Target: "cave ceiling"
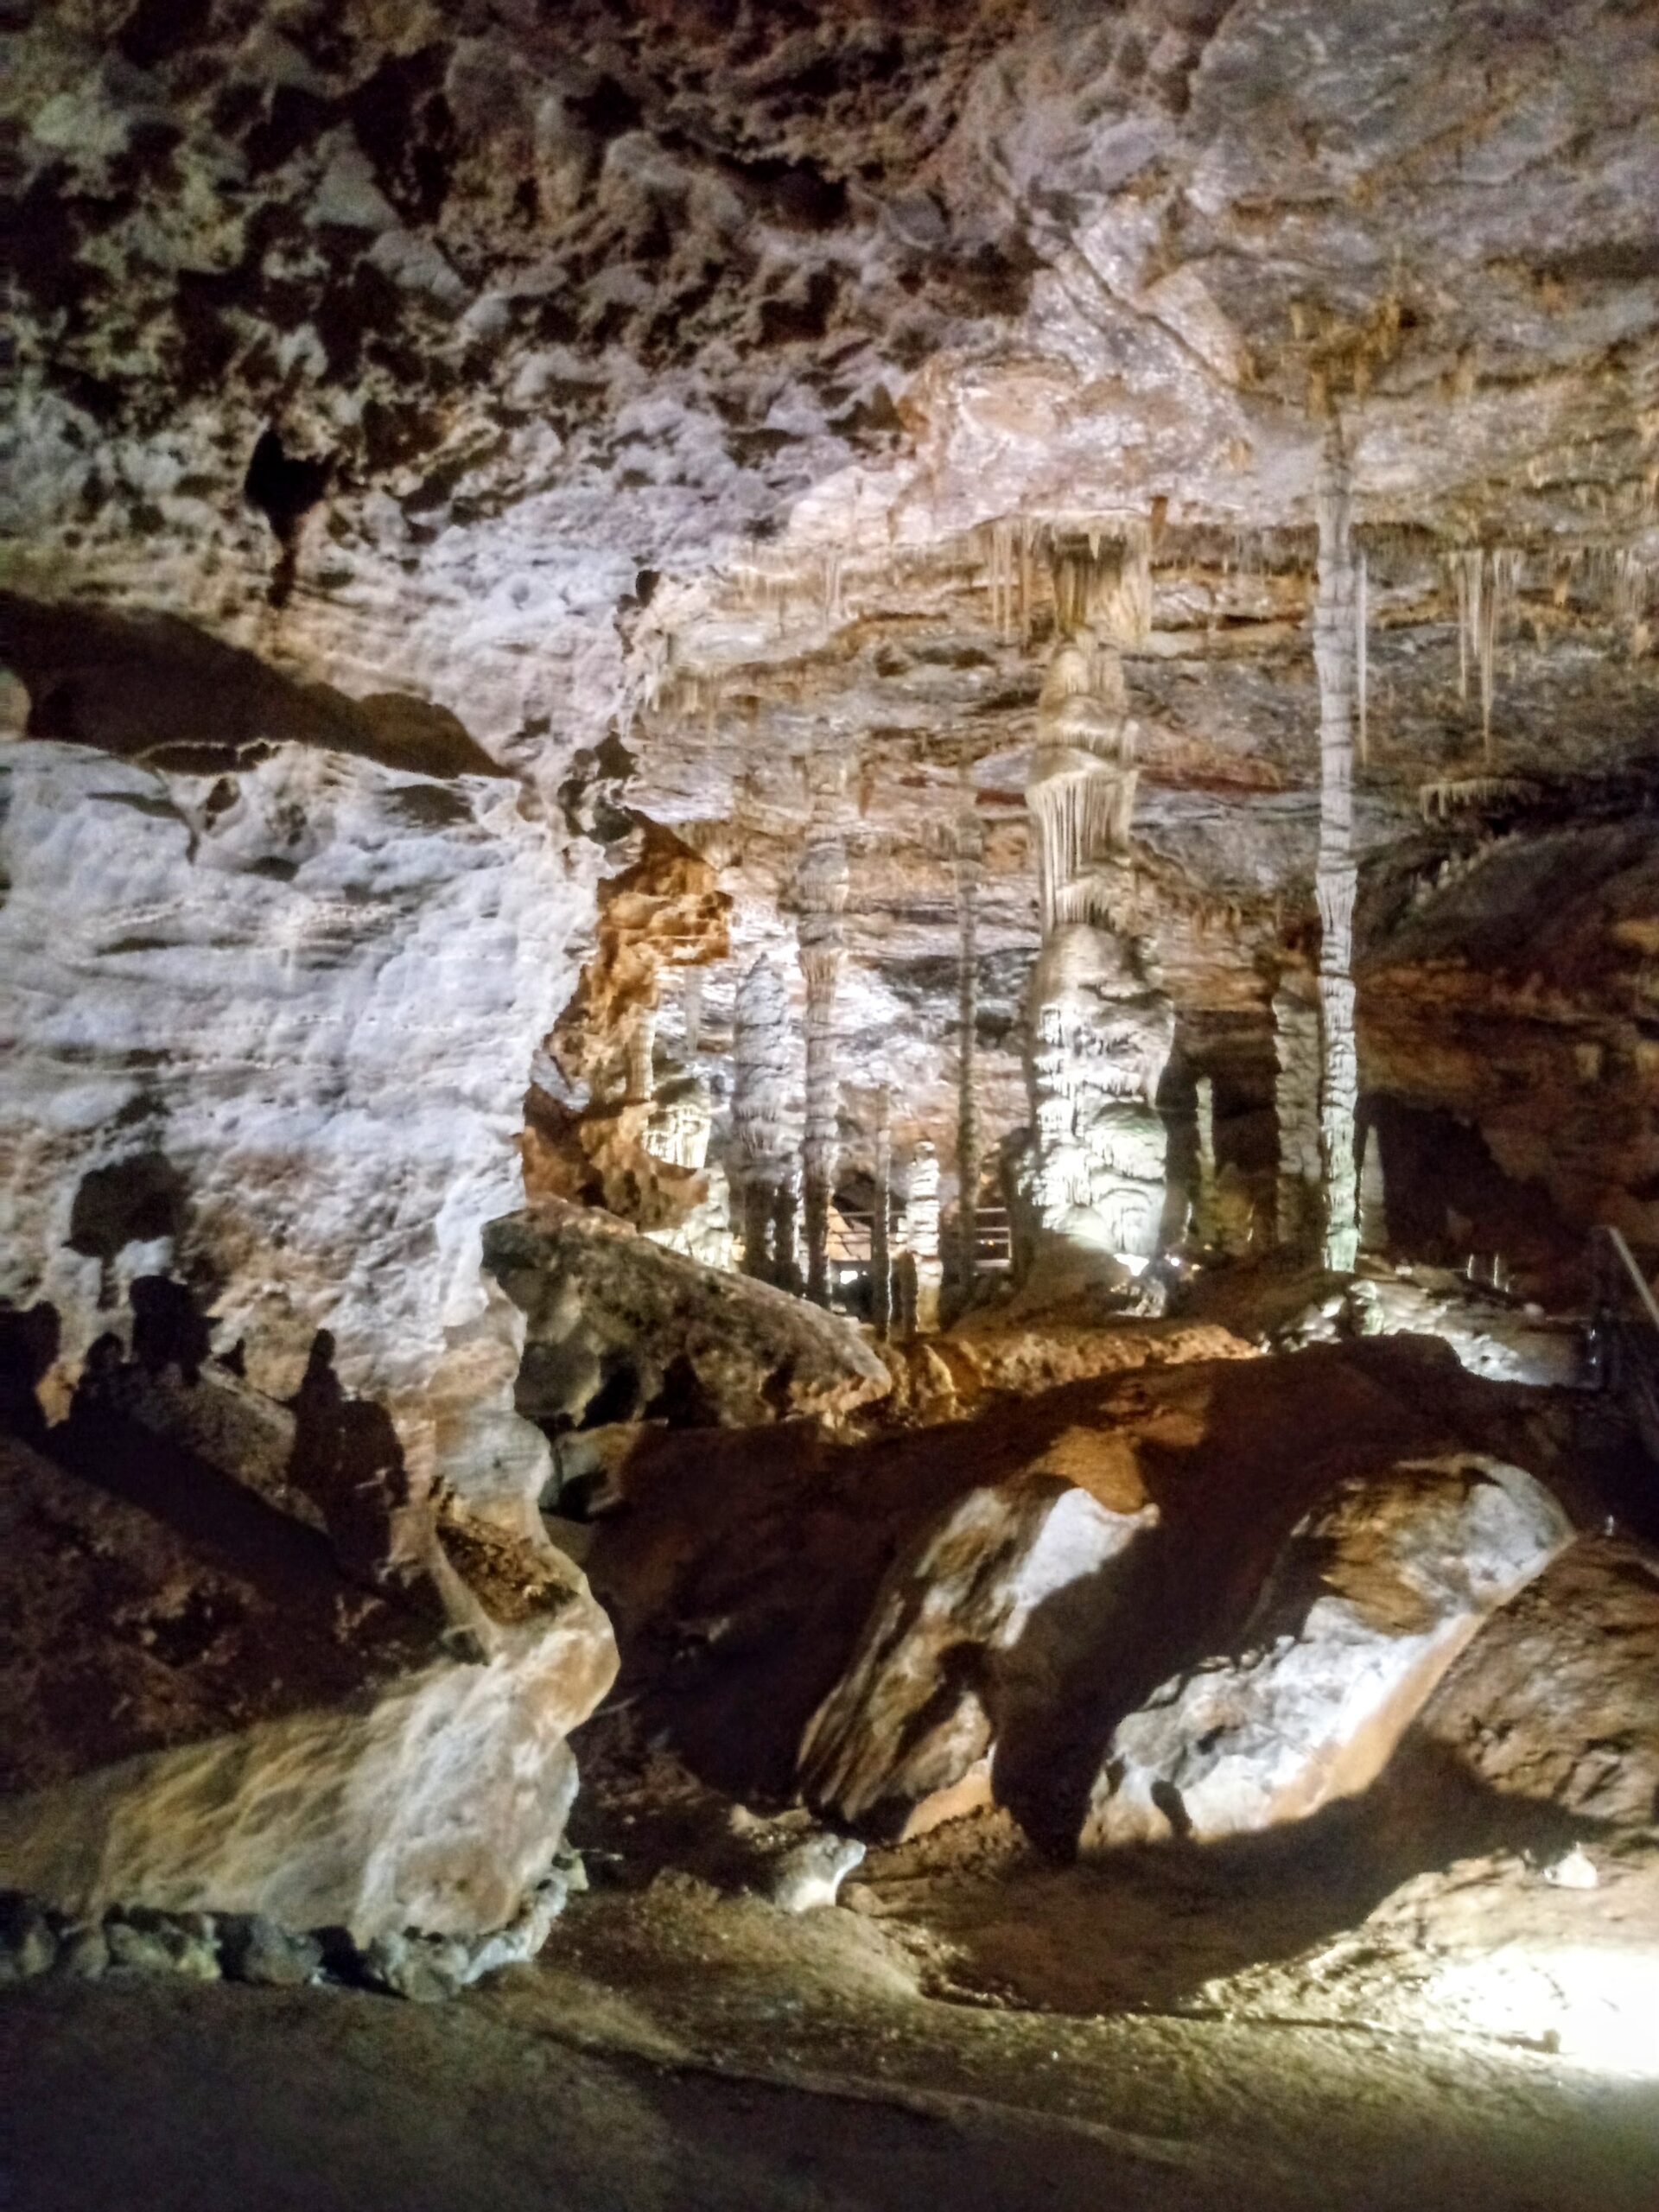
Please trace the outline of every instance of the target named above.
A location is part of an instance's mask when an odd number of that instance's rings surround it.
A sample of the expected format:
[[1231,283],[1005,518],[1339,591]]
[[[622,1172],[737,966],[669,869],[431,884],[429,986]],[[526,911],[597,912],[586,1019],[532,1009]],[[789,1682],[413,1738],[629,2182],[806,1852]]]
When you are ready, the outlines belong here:
[[[1308,645],[1313,472],[1325,410],[1340,409],[1351,449],[1370,598],[1370,754],[1357,802],[1360,852],[1389,882],[1442,863],[1455,830],[1422,820],[1423,784],[1491,772],[1512,780],[1510,811],[1625,807],[1645,790],[1659,680],[1648,622],[1659,532],[1659,40],[1643,0],[1284,0],[772,6],[691,0],[252,4],[252,0],[15,0],[3,12],[10,301],[0,582],[25,599],[166,612],[311,685],[429,702],[571,825],[579,867],[614,868],[628,809],[675,827],[723,868],[736,957],[707,1000],[716,1039],[737,966],[786,925],[816,754],[852,763],[849,1039],[861,1077],[898,1083],[919,1124],[945,1119],[943,1052],[956,996],[952,818],[971,803],[988,835],[982,1014],[991,1124],[1020,1114],[1011,1026],[1037,931],[1021,791],[1051,610],[1046,543],[1131,512],[1153,522],[1154,629],[1128,671],[1144,765],[1136,822],[1147,916],[1180,1007],[1219,1019],[1262,1004],[1262,957],[1306,927],[1317,794],[1317,697]],[[1478,546],[1519,555],[1518,590],[1497,647],[1491,758],[1460,650],[1447,555]],[[41,707],[73,647],[10,657]]]

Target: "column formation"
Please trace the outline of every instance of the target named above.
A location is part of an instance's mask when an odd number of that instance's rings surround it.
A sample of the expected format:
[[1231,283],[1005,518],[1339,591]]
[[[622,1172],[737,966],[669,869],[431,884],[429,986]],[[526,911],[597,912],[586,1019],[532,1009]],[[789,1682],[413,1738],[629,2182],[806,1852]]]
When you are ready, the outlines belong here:
[[1281,976],[1272,1001],[1276,1070],[1274,1096],[1279,1161],[1275,1198],[1274,1241],[1287,1247],[1310,1246],[1320,1230],[1319,1198],[1322,1177],[1319,1105],[1321,1067],[1319,1007],[1309,988],[1294,970]]
[[1352,784],[1356,672],[1356,580],[1351,535],[1351,471],[1338,420],[1333,416],[1326,429],[1317,493],[1319,535],[1318,588],[1314,612],[1314,650],[1320,700],[1320,824],[1316,887],[1320,923],[1319,977],[1321,1051],[1319,1119],[1325,1194],[1324,1261],[1333,1272],[1351,1273],[1357,1256],[1358,1231],[1355,1132],[1357,1077],[1351,936],[1357,878],[1352,848]]
[[1037,850],[1042,944],[1032,986],[1027,1044],[1034,1143],[1027,1189],[1039,1229],[1131,1262],[1143,1262],[1156,1251],[1166,1192],[1166,1139],[1154,1099],[1173,1042],[1173,1010],[1148,943],[1139,935],[1129,831],[1137,779],[1122,653],[1144,641],[1151,621],[1149,537],[1144,522],[1130,517],[1053,549],[1058,641],[1039,702],[1037,740],[1027,797]]
[[939,1162],[932,1143],[922,1139],[914,1148],[910,1169],[906,1222],[913,1289],[907,1316],[912,1328],[918,1333],[932,1332],[938,1327],[942,1273],[939,1229]]
[[893,1273],[890,1241],[892,1155],[890,1096],[884,1084],[878,1094],[874,1135],[874,1187],[871,1222],[872,1319],[878,1338],[885,1339],[890,1332],[893,1313]]
[[976,1273],[977,1209],[982,1166],[976,1078],[977,987],[978,983],[977,918],[984,842],[970,787],[957,819],[956,853],[959,931],[958,1080],[957,1154],[959,1192],[958,1217],[958,1280],[963,1304],[972,1300]]
[[787,1122],[792,1055],[788,1000],[784,983],[770,959],[761,954],[740,981],[734,1002],[732,1122],[735,1157],[734,1166],[740,1192],[743,1271],[753,1277],[781,1282],[793,1264],[792,1164]]
[[822,1306],[829,1303],[828,1228],[837,1148],[839,1082],[836,1058],[836,1002],[844,956],[844,916],[849,882],[845,837],[845,761],[838,755],[818,763],[811,817],[797,883],[799,959],[805,982],[805,1116],[803,1153],[803,1188],[806,1251],[806,1295]]
[[1197,1135],[1197,1184],[1192,1217],[1192,1232],[1198,1244],[1207,1247],[1219,1242],[1217,1205],[1217,1166],[1213,1085],[1211,1077],[1198,1077],[1195,1086]]
[[1359,1249],[1380,1256],[1387,1254],[1390,1242],[1384,1172],[1379,1129],[1374,1119],[1368,1126],[1363,1141],[1358,1184]]
[[629,1103],[649,1103],[655,1093],[654,1065],[657,1014],[654,1005],[637,1007],[630,1025],[626,1046],[626,1102]]

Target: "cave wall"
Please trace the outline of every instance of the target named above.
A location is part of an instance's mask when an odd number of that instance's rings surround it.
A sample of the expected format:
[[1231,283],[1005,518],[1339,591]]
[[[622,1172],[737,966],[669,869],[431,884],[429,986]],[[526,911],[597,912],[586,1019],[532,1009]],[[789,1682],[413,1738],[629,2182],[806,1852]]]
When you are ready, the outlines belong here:
[[531,1058],[575,979],[565,953],[579,902],[540,804],[518,785],[493,779],[417,777],[340,753],[284,742],[244,766],[190,775],[53,741],[30,740],[0,753],[0,1298],[54,1307],[60,1332],[57,1408],[100,1335],[128,1333],[132,1281],[168,1275],[184,1284],[251,1385],[279,1399],[293,1395],[315,1357],[329,1357],[340,1388],[389,1411],[415,1488],[438,1478],[477,1504],[508,1510],[538,1490],[545,1446],[510,1410],[522,1325],[480,1271],[481,1225],[523,1199],[517,1141]]

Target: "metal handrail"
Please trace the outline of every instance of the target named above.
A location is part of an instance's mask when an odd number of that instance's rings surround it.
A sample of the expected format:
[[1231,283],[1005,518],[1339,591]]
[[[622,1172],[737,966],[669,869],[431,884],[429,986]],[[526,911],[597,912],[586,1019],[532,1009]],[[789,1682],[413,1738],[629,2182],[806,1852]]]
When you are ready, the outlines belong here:
[[1592,1240],[1603,1240],[1619,1262],[1630,1285],[1636,1289],[1648,1319],[1656,1333],[1659,1336],[1659,1300],[1639,1267],[1622,1231],[1611,1224],[1597,1224],[1592,1232]]

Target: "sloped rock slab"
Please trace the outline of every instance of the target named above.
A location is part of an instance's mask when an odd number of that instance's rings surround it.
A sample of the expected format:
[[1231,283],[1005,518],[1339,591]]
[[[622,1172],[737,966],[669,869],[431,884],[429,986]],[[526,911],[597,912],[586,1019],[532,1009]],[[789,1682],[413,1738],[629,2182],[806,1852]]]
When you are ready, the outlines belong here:
[[671,1425],[741,1427],[799,1415],[836,1420],[890,1390],[889,1371],[852,1324],[769,1286],[702,1266],[596,1213],[552,1200],[491,1223],[486,1235],[486,1265],[527,1317],[527,1343],[518,1399],[518,1410],[532,1418],[575,1427],[639,1417],[666,1418]]
[[1480,1455],[1460,1453],[1344,1480],[1295,1527],[1234,1650],[1217,1653],[1166,1681],[1114,1730],[1078,1839],[1084,1853],[1179,1836],[1203,1841],[1268,1829],[1369,1787],[1449,1667],[1492,1614],[1541,1573],[1572,1538],[1566,1516],[1544,1488],[1523,1471]]

